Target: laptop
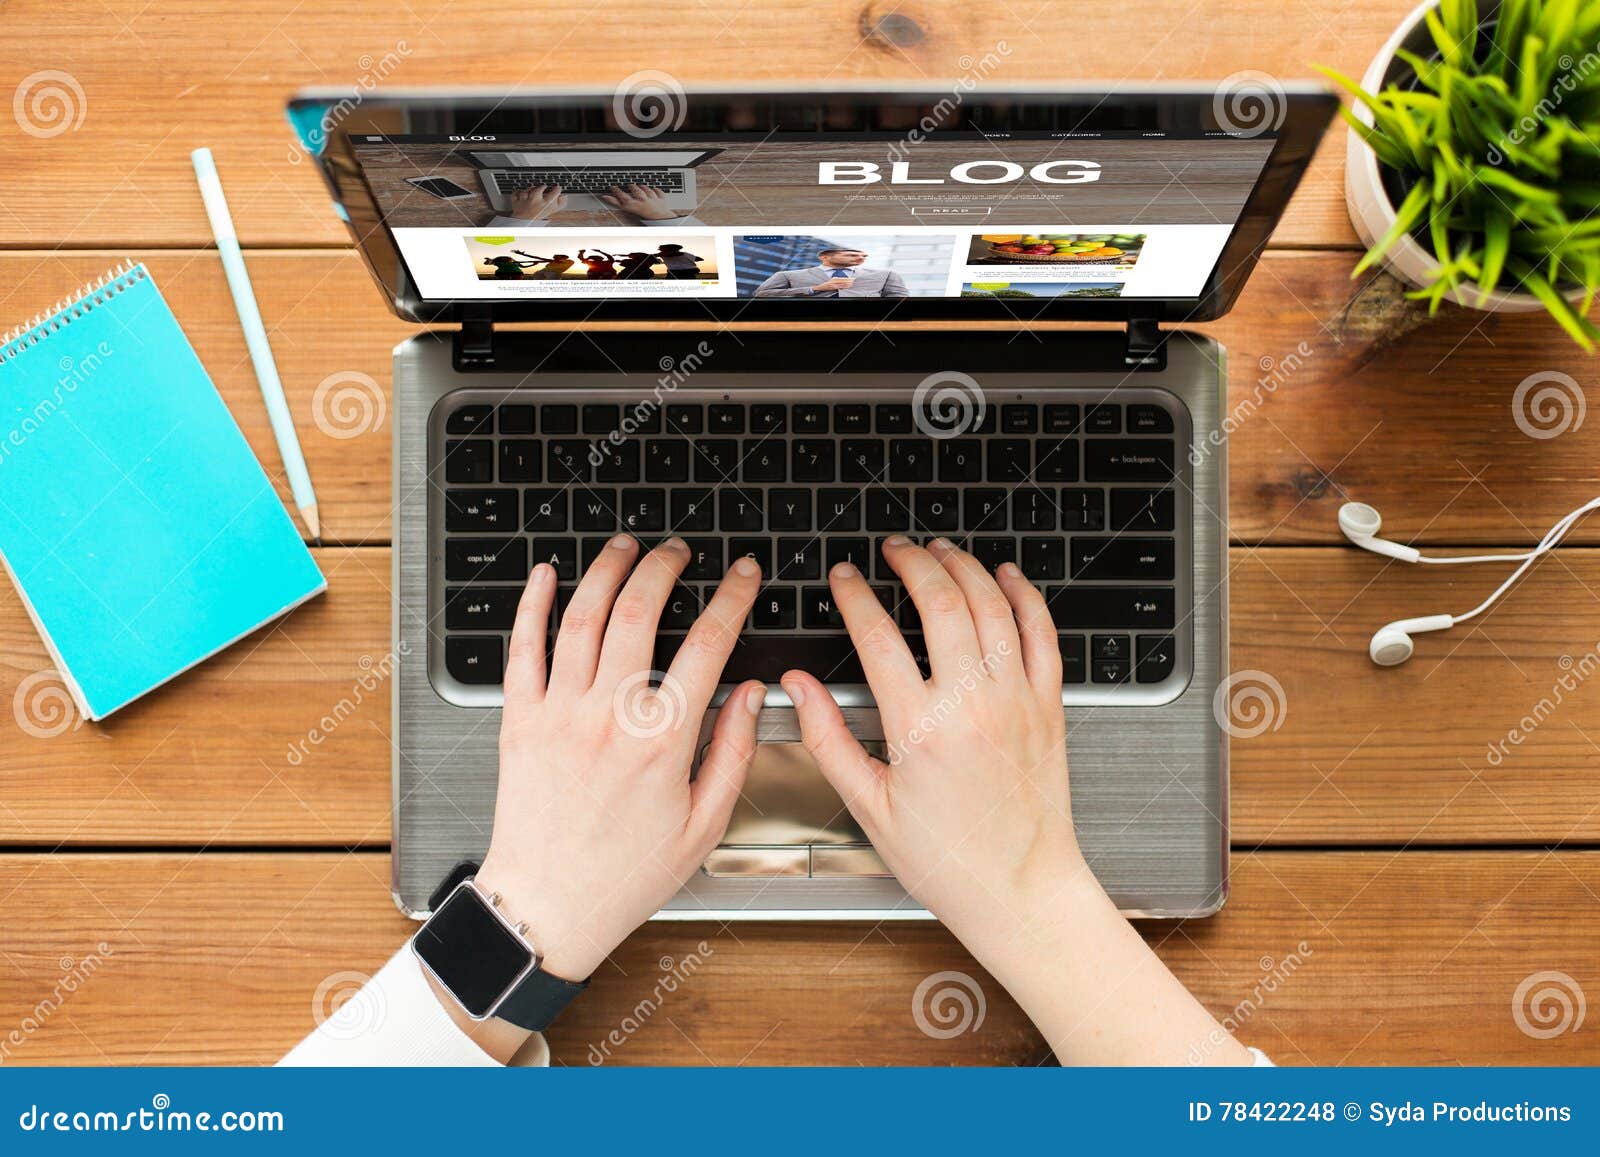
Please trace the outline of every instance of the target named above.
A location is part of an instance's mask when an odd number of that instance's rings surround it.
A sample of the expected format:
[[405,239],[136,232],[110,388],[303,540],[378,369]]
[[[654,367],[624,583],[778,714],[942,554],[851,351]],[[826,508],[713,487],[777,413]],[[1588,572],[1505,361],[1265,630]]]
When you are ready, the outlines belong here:
[[520,150],[472,150],[466,155],[477,166],[484,191],[495,211],[504,214],[512,212],[511,197],[520,191],[538,187],[559,187],[568,199],[568,209],[575,211],[599,211],[608,208],[598,197],[621,187],[640,186],[660,191],[662,208],[689,211],[698,204],[694,168],[716,154],[717,149],[648,149],[561,148],[538,151]]
[[[394,352],[394,899],[417,918],[460,863],[481,859],[491,832],[505,649],[520,588],[535,561],[554,564],[563,602],[609,535],[628,529],[647,544],[678,533],[694,553],[663,620],[652,667],[664,671],[725,566],[742,554],[760,561],[765,583],[724,676],[769,683],[757,763],[723,842],[659,916],[670,919],[926,919],[808,759],[777,675],[798,665],[824,678],[868,747],[884,744],[875,704],[825,584],[828,567],[847,558],[864,570],[920,654],[920,622],[878,549],[888,534],[955,538],[990,566],[1013,560],[1043,589],[1059,631],[1075,825],[1090,866],[1127,914],[1186,918],[1216,912],[1227,895],[1227,734],[1213,707],[1228,673],[1225,350],[1185,326],[1221,317],[1235,301],[1337,106],[1323,89],[1291,87],[1270,94],[1265,116],[1243,130],[1229,122],[1227,93],[1204,87],[993,89],[962,95],[880,87],[825,92],[698,89],[651,140],[619,121],[609,91],[392,92],[351,107],[335,92],[305,92],[290,106],[385,301],[420,329]],[[525,171],[581,152],[606,176],[629,169],[624,157],[700,178],[624,212],[604,204],[506,225],[499,204],[432,197],[408,178]]]

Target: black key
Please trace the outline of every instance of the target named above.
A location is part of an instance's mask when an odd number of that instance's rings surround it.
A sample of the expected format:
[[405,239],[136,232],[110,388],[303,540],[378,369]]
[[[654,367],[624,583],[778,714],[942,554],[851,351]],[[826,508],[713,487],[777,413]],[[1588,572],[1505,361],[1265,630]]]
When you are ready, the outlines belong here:
[[640,481],[640,459],[639,442],[631,440],[626,440],[620,443],[603,442],[598,445],[599,458],[596,464],[596,480],[600,482],[616,482],[627,483]]
[[1031,486],[1020,488],[1011,495],[1012,512],[1011,529],[1021,532],[1036,533],[1043,531],[1053,531],[1056,527],[1056,507],[1053,492],[1039,490]]
[[535,433],[535,409],[533,405],[505,404],[499,407],[498,418],[500,433],[507,435],[528,435]]
[[1015,439],[992,439],[987,442],[987,468],[984,481],[995,482],[1019,482],[1028,479],[1031,467],[1031,447],[1028,441]]
[[745,417],[742,405],[718,404],[708,407],[708,432],[715,434],[742,434],[745,430]]
[[520,587],[476,588],[450,588],[446,594],[446,628],[452,630],[479,630],[483,631],[510,630],[514,624],[517,608],[522,591]]
[[1119,684],[1128,682],[1131,674],[1131,661],[1128,657],[1119,659],[1090,659],[1091,675],[1093,682],[1099,684]]
[[910,433],[913,428],[912,407],[908,404],[878,404],[875,413],[875,432],[881,434],[891,434]]
[[1131,530],[1140,531],[1173,530],[1175,526],[1175,494],[1170,490],[1116,489],[1111,492],[1111,524],[1113,531]]
[[776,439],[752,439],[745,441],[742,465],[742,477],[744,481],[762,483],[781,482],[785,480],[787,469],[787,451],[783,441]]
[[462,684],[497,684],[503,682],[504,648],[500,635],[490,636],[452,636],[445,640],[445,664],[450,675]]
[[447,581],[525,582],[530,572],[526,539],[519,538],[452,538],[446,540],[446,576]]
[[810,531],[812,527],[812,492],[808,490],[788,489],[774,489],[768,492],[768,528],[773,531]]
[[[763,636],[759,646],[736,646],[722,674],[722,682],[729,685],[750,679],[760,679],[772,685],[787,670],[798,668],[811,672],[826,683],[865,683],[865,675],[848,635],[840,633],[804,634]],[[652,666],[659,670],[667,670],[684,640],[683,634],[665,633],[658,636]],[[926,645],[921,635],[913,633],[905,636],[913,656],[926,673]]]
[[1095,634],[1090,638],[1090,654],[1093,659],[1121,659],[1129,657],[1132,648],[1128,635],[1105,635]]
[[902,629],[902,633],[921,630],[921,621],[914,600],[907,592],[900,603],[897,620]]
[[1079,635],[1059,635],[1059,643],[1063,666],[1063,683],[1068,684],[1082,684],[1087,682],[1086,648],[1084,636]]
[[1090,440],[1085,443],[1085,477],[1086,481],[1131,482],[1170,482],[1174,475],[1174,443],[1170,440],[1142,439]]
[[881,480],[885,471],[885,445],[881,439],[846,439],[840,445],[840,480],[846,482],[868,482]]
[[1085,415],[1084,430],[1089,433],[1100,434],[1121,433],[1121,410],[1117,405],[1099,404],[1089,408]]
[[930,488],[920,488],[914,494],[914,516],[917,529],[934,532],[948,532],[958,529],[960,513],[958,491],[954,489]]
[[776,578],[786,581],[818,580],[822,573],[822,541],[814,538],[778,538],[777,543],[777,563]]
[[971,552],[987,571],[992,573],[1003,563],[1017,561],[1017,541],[1014,537],[979,536],[972,541]]
[[822,434],[828,432],[828,407],[823,404],[794,404],[791,412],[792,430],[798,434]]
[[561,532],[568,528],[568,502],[566,491],[550,489],[528,489],[525,494],[525,529],[537,532]]
[[684,581],[716,581],[721,579],[725,570],[723,558],[723,540],[718,538],[692,537],[684,539],[689,550],[689,560],[681,576]]
[[718,492],[718,528],[724,531],[739,532],[760,531],[763,523],[762,496],[760,491],[727,487]]
[[654,483],[679,483],[688,481],[690,444],[680,439],[651,439],[645,443],[644,458],[644,481]]
[[623,528],[633,534],[660,532],[665,529],[667,506],[666,492],[661,489],[623,489],[621,496],[619,511]]
[[[764,578],[771,578],[774,572],[773,553],[773,541],[765,537],[735,537],[728,540],[729,564],[742,557],[750,558],[757,563]],[[781,566],[782,555],[780,551],[779,562]]]
[[796,482],[832,482],[835,478],[836,443],[828,439],[811,438],[795,440],[791,445],[792,480]]
[[1062,490],[1060,503],[1061,529],[1068,531],[1096,531],[1105,529],[1105,509],[1103,492],[1097,489],[1070,488]]
[[853,434],[866,434],[871,432],[871,407],[864,404],[836,404],[833,408],[833,432],[840,435]]
[[880,580],[898,581],[898,577],[889,565],[884,553],[884,545],[887,540],[884,536],[873,540],[872,550],[873,568],[873,578]]
[[625,433],[642,434],[660,434],[663,428],[662,411],[659,403],[652,399],[646,399],[624,408],[623,413],[622,429]]
[[446,422],[446,432],[450,434],[492,434],[494,430],[494,406],[487,404],[462,405],[448,415]]
[[663,630],[686,629],[692,626],[699,615],[701,607],[699,596],[694,589],[678,583],[673,587],[663,608],[658,628]]
[[579,555],[580,562],[579,573],[586,573],[593,565],[607,545],[610,539],[606,537],[588,537],[581,540]]
[[886,613],[892,616],[895,610],[897,598],[896,588],[884,585],[874,585],[870,588]]
[[933,477],[934,459],[933,441],[927,439],[895,439],[890,441],[889,468],[889,480],[897,482],[931,482]]
[[848,562],[864,574],[868,573],[870,561],[871,547],[869,540],[861,537],[831,537],[826,540],[825,564],[828,570],[843,562]]
[[713,491],[708,488],[687,488],[670,491],[670,509],[671,527],[680,533],[709,532],[714,528]]
[[1071,540],[1071,577],[1075,579],[1108,580],[1128,579],[1145,581],[1170,579],[1174,578],[1175,560],[1174,541],[1170,538],[1080,538]]
[[581,429],[584,434],[605,435],[618,431],[621,424],[621,411],[619,405],[609,404],[585,404],[581,410]]
[[499,481],[520,483],[541,481],[541,453],[539,441],[530,439],[505,439],[499,443]]
[[[955,391],[941,403],[925,405],[922,409],[921,418],[918,428],[938,436],[977,433],[993,433],[997,428],[997,408],[983,405],[981,414],[977,412],[978,407],[970,404],[973,400],[970,396],[962,396],[961,391]],[[934,398],[938,399],[941,395],[935,391]]]
[[1078,442],[1070,439],[1042,439],[1036,443],[1037,457],[1033,474],[1034,480],[1042,483],[1073,482],[1078,481]]
[[757,434],[775,434],[784,432],[787,425],[787,406],[781,404],[753,404],[750,409],[751,432]]
[[[835,605],[831,590],[827,587],[802,587],[801,608],[802,625],[808,629],[842,629],[844,624],[841,616]],[[812,671],[821,679],[827,680],[820,672]]]
[[572,528],[579,532],[616,531],[618,524],[618,499],[616,490],[599,490],[579,487],[572,492]]
[[1059,537],[1045,538],[1031,537],[1023,539],[1020,565],[1025,577],[1033,581],[1062,580],[1065,576],[1065,542]]
[[1038,407],[1030,402],[1021,404],[1006,404],[1001,408],[1000,429],[1002,433],[1013,434],[1030,434],[1037,431],[1039,419]]
[[577,433],[577,407],[569,404],[546,404],[542,409],[540,420],[543,432],[548,435],[569,435]]
[[701,407],[697,405],[674,404],[666,406],[666,424],[669,431],[684,435],[700,435],[703,431],[704,414]]
[[[555,569],[558,581],[571,582],[578,578],[578,556],[576,539],[568,537],[535,537],[532,541],[532,559],[534,566],[542,562],[550,565]],[[602,549],[609,539],[598,538],[585,541],[599,544]]]
[[860,530],[861,492],[857,490],[830,489],[817,491],[817,526],[819,530],[837,533]]
[[1138,636],[1136,644],[1136,660],[1135,673],[1138,683],[1158,683],[1169,677],[1175,667],[1175,642],[1171,636]]
[[517,531],[518,493],[513,489],[453,490],[446,491],[446,530],[451,532],[470,531],[484,531],[508,533]]
[[489,483],[493,481],[494,445],[492,441],[484,439],[446,442],[445,473],[446,481],[452,483]]
[[942,482],[968,482],[981,480],[982,474],[982,443],[975,440],[957,439],[938,442],[938,478]]
[[797,624],[795,587],[773,586],[763,589],[756,599],[752,613],[753,624],[757,629],[776,630],[794,629]]
[[737,481],[738,457],[738,443],[732,439],[698,440],[694,445],[694,475],[697,482],[723,483]]
[[555,484],[589,481],[591,473],[591,464],[589,458],[590,447],[587,441],[567,439],[552,439],[547,444],[547,471],[548,481]]
[[964,526],[967,531],[998,531],[1006,529],[1006,491],[995,489],[970,489],[964,493]]
[[1152,434],[1171,433],[1174,429],[1173,419],[1169,412],[1160,406],[1152,404],[1129,404],[1126,413],[1128,434]]
[[1072,404],[1048,404],[1043,407],[1044,414],[1043,427],[1044,433],[1053,433],[1066,434],[1076,432],[1080,423],[1079,406]]
[[870,531],[906,531],[910,529],[911,519],[910,492],[901,488],[869,488],[865,492],[864,500],[866,529]]
[[1171,630],[1175,624],[1175,593],[1171,587],[1110,587],[1054,586],[1044,592],[1057,628],[1079,628]]

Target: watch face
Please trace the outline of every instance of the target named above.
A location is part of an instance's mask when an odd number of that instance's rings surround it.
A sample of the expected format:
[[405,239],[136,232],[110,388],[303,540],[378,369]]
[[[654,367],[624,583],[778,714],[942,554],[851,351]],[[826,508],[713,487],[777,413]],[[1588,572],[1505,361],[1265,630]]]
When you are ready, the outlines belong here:
[[464,886],[456,889],[415,936],[415,949],[420,958],[474,1019],[486,1016],[509,987],[533,962],[533,953],[492,912],[472,887]]

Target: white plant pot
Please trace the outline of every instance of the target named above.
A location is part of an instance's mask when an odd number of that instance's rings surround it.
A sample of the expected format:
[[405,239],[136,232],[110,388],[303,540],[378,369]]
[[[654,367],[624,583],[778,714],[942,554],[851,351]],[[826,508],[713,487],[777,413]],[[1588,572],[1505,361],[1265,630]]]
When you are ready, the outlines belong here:
[[[1353,225],[1363,244],[1369,248],[1393,226],[1397,212],[1381,179],[1380,166],[1375,154],[1355,132],[1348,132],[1345,184],[1348,211]],[[1375,56],[1360,84],[1369,93],[1378,94],[1396,74],[1409,71],[1395,56],[1396,49],[1405,48],[1425,57],[1431,55],[1435,48],[1424,20],[1426,12],[1438,6],[1434,0],[1425,0],[1407,16]],[[1392,244],[1383,259],[1391,274],[1419,289],[1432,283],[1438,264],[1430,251],[1408,234]],[[1481,302],[1475,286],[1465,285],[1445,298],[1467,308],[1490,311],[1523,312],[1543,310],[1543,304],[1530,293],[1492,291]],[[1358,102],[1353,111],[1365,124],[1373,124],[1371,111]],[[1491,13],[1496,5],[1487,5],[1483,14]],[[1581,290],[1573,294],[1571,300],[1581,300]]]

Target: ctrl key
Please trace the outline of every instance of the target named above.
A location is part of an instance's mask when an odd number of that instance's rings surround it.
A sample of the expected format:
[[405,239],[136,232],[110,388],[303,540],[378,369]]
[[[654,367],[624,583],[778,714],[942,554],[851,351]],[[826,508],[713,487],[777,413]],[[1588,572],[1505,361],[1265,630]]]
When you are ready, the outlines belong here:
[[503,680],[504,657],[502,639],[498,636],[450,636],[445,641],[445,656],[447,672],[462,684],[485,685],[500,684]]

